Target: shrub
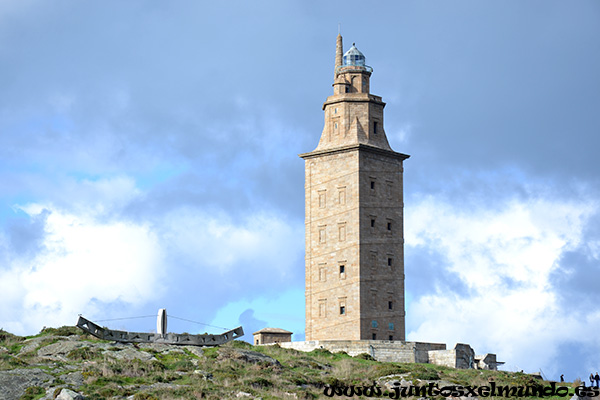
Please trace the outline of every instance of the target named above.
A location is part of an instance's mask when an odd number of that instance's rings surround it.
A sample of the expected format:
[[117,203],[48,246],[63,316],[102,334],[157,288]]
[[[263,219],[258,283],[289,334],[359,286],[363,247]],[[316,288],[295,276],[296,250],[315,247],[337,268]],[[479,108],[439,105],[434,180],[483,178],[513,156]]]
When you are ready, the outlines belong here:
[[422,371],[415,371],[410,374],[410,378],[413,379],[417,379],[422,381],[427,380],[427,381],[436,380],[440,380],[439,376],[437,372],[432,370],[426,370]]
[[366,353],[363,353],[356,355],[355,358],[364,360],[375,361],[375,360],[370,354]]
[[67,356],[67,358],[73,360],[77,361],[86,360],[91,360],[95,358],[99,358],[101,356],[101,352],[97,349],[92,348],[88,347],[82,347],[72,350]]
[[80,329],[74,326],[63,326],[58,328],[48,327],[49,328],[44,327],[40,332],[40,335],[46,335],[67,336],[78,335],[84,332],[80,330]]
[[136,400],[159,400],[156,396],[146,393],[138,393],[134,395],[133,399]]
[[256,377],[245,382],[249,385],[255,388],[265,388],[273,386],[273,383],[269,380],[265,378],[260,377]]
[[327,349],[321,348],[317,348],[308,353],[310,355],[317,356],[319,355],[330,356],[333,354]]
[[34,386],[32,387],[28,387],[25,391],[25,393],[18,399],[21,400],[33,400],[41,398],[46,393],[44,387]]
[[4,329],[0,329],[0,343],[3,342],[11,343],[23,341],[26,338],[19,336],[18,336],[3,330]]

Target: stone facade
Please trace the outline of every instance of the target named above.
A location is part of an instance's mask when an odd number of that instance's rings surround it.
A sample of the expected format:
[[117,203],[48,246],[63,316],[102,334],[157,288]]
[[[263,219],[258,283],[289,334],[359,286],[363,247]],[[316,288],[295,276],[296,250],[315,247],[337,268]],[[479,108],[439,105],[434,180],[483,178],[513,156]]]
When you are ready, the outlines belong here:
[[392,151],[388,143],[383,126],[383,109],[385,105],[380,97],[369,93],[371,68],[364,64],[364,56],[353,46],[342,59],[342,39],[339,35],[337,41],[334,92],[324,103],[325,124],[318,146],[314,151],[299,155],[305,160],[306,298],[306,337],[307,341],[322,340],[405,340],[403,225],[403,161],[410,156]]
[[292,332],[283,329],[277,328],[265,328],[253,333],[254,343],[256,345],[272,344],[277,343],[291,342]]
[[464,369],[475,368],[475,354],[472,348],[467,344],[462,344],[458,343],[454,349],[444,350],[438,350],[429,352],[429,362],[433,364],[441,365],[456,368]]
[[309,351],[319,348],[356,355],[366,353],[379,361],[429,363],[458,368],[498,369],[495,353],[476,356],[469,344],[457,344],[454,349],[446,349],[446,344],[405,341],[403,202],[403,161],[410,156],[390,149],[383,126],[383,110],[385,105],[380,97],[369,93],[372,69],[366,65],[364,55],[354,46],[343,56],[342,39],[338,34],[334,78],[334,94],[324,102],[325,123],[318,146],[314,151],[299,155],[305,160],[306,324],[306,341],[281,343],[281,347]]

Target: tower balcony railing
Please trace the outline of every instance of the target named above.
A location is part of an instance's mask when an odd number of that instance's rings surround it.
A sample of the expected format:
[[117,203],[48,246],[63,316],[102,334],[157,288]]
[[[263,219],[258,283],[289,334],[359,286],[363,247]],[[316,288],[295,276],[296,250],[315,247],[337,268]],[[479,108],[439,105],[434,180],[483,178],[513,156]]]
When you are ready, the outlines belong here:
[[348,71],[355,71],[357,70],[362,71],[366,71],[370,73],[374,72],[373,71],[373,68],[369,66],[365,65],[344,65],[340,66],[337,66],[335,70],[336,75],[337,74]]

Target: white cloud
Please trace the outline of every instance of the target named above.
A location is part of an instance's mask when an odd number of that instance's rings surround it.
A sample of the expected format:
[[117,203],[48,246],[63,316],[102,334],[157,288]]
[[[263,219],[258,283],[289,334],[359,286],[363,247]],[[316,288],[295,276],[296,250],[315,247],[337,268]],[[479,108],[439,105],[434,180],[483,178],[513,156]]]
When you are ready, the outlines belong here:
[[[63,196],[74,195],[70,207],[35,203],[16,207],[33,219],[43,219],[41,240],[34,255],[10,251],[10,239],[4,234],[0,235],[0,247],[5,248],[3,264],[0,268],[0,287],[5,308],[0,309],[0,325],[14,333],[28,334],[39,331],[42,326],[57,326],[75,323],[77,314],[81,313],[91,318],[116,316],[106,314],[116,305],[119,313],[126,313],[166,299],[181,304],[211,300],[211,308],[244,297],[278,288],[277,284],[290,285],[302,272],[303,234],[302,225],[291,225],[278,216],[264,212],[250,213],[237,220],[223,210],[209,211],[192,207],[180,207],[164,213],[145,217],[141,222],[124,218],[121,211],[144,196],[128,176],[94,181],[84,180],[66,187]],[[198,292],[198,282],[215,281]],[[210,308],[202,311],[202,315],[214,313]]]
[[[157,294],[160,271],[157,267],[162,256],[156,235],[149,230],[148,226],[117,222],[98,222],[94,216],[82,214],[78,215],[47,206],[51,213],[47,218],[45,227],[46,233],[43,243],[44,249],[32,260],[27,263],[16,258],[9,269],[0,271],[2,284],[3,300],[12,306],[0,313],[0,319],[4,321],[6,329],[19,333],[38,331],[43,325],[52,326],[75,323],[78,313],[86,312],[93,315],[98,312],[94,304],[118,301],[132,305],[141,305]],[[40,206],[32,206],[27,209],[34,209]]]
[[182,207],[164,216],[164,238],[168,246],[172,247],[174,252],[182,255],[203,269],[213,269],[224,275],[237,276],[244,274],[281,279],[285,279],[297,266],[297,260],[294,255],[303,254],[303,225],[295,226],[274,215],[262,212],[247,215],[237,221],[225,212],[219,211],[210,213],[199,209]]
[[[477,352],[495,352],[509,367],[535,371],[544,366],[554,372],[558,366],[552,364],[558,345],[564,341],[582,341],[579,328],[586,326],[567,310],[561,309],[556,293],[550,282],[551,274],[559,265],[560,255],[581,245],[586,220],[598,210],[596,204],[585,200],[568,202],[541,199],[523,203],[511,201],[498,211],[484,207],[464,209],[460,204],[451,204],[429,197],[406,212],[406,244],[415,248],[423,248],[439,253],[445,260],[445,272],[455,275],[469,289],[464,293],[447,290],[440,284],[433,293],[413,300],[407,309],[408,326],[413,328],[407,335],[410,340],[444,342],[451,346],[458,342],[470,343]],[[439,278],[431,277],[432,284]]]

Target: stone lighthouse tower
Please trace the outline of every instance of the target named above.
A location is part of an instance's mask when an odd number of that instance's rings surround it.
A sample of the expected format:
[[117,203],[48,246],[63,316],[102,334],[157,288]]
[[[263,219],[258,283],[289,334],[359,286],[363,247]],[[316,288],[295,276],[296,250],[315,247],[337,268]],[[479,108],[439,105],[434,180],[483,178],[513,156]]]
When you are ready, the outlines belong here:
[[333,93],[324,103],[325,123],[318,146],[314,151],[300,155],[305,161],[306,297],[306,340],[405,340],[404,268],[403,237],[403,161],[409,157],[390,148],[384,129],[383,111],[385,104],[380,97],[369,93],[372,68],[366,65],[365,57],[354,45],[343,55],[342,36],[337,36]]

